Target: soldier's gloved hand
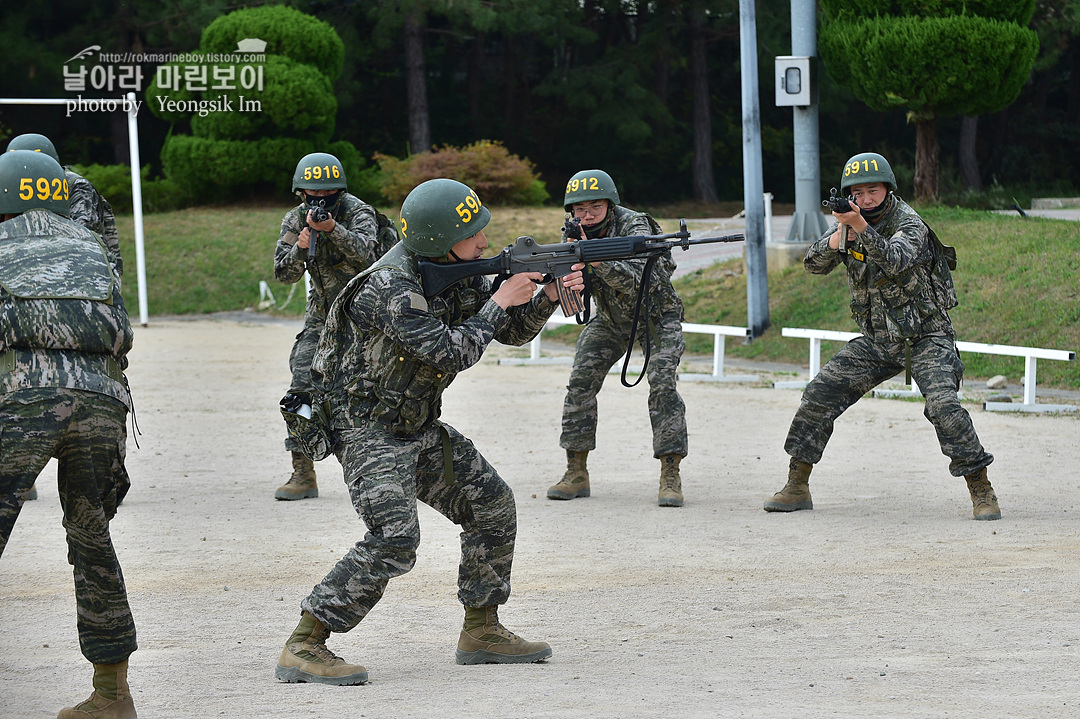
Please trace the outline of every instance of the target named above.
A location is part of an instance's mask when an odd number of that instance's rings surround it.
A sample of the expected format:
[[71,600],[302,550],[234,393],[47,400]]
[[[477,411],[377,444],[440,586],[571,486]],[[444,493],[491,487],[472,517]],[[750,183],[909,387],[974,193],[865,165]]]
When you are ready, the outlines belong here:
[[517,306],[529,302],[535,293],[538,281],[544,277],[538,272],[514,274],[503,282],[492,298],[504,310],[512,306]]

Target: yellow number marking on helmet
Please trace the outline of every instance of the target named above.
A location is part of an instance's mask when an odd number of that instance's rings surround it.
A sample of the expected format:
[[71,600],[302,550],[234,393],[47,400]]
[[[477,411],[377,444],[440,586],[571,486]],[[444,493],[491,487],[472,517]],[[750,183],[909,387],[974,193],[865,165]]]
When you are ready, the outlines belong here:
[[35,197],[35,188],[37,197],[41,200],[69,200],[69,187],[66,179],[40,177],[36,178],[24,177],[20,179],[18,196],[21,200],[28,201]]
[[[860,161],[855,161],[845,167],[844,177],[860,173]],[[869,172],[871,162],[875,172],[880,171],[876,159],[870,159],[861,161],[861,167],[862,171]]]
[[401,232],[403,237],[407,237],[408,233],[408,224],[405,218],[401,216],[400,220],[401,228]]
[[469,223],[475,214],[478,213],[482,205],[478,197],[472,190],[464,201],[455,208],[464,223]]

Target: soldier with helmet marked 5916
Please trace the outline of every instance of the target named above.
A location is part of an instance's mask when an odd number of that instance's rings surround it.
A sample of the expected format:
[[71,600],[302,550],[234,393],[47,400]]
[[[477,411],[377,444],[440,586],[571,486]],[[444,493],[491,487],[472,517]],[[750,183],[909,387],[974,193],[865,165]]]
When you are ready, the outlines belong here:
[[[397,242],[397,233],[392,222],[372,207],[348,192],[345,171],[339,159],[329,153],[311,153],[298,161],[291,186],[302,203],[288,212],[283,219],[275,252],[274,269],[276,279],[285,284],[298,283],[308,274],[310,285],[303,328],[297,336],[290,354],[291,382],[286,401],[291,397],[305,397],[312,392],[310,365],[329,308],[338,294],[355,275],[373,263]],[[278,500],[297,500],[319,496],[313,462],[301,452],[295,441],[287,436],[284,447],[291,452],[293,472],[287,482],[274,492]]]
[[[536,293],[540,273],[513,274],[496,291],[483,275],[461,280],[431,297],[425,293],[418,264],[421,260],[451,263],[480,259],[489,242],[484,232],[491,215],[473,190],[459,182],[441,177],[415,187],[401,206],[401,242],[347,285],[331,308],[311,369],[328,409],[332,448],[342,465],[354,507],[368,530],[299,605],[303,615],[279,657],[275,675],[282,681],[350,685],[366,683],[368,670],[338,658],[325,645],[331,633],[352,630],[380,600],[389,581],[413,568],[420,539],[416,501],[422,501],[461,527],[457,599],[466,609],[455,656],[458,664],[539,662],[552,655],[548,643],[526,641],[500,624],[497,608],[508,600],[516,533],[516,506],[511,489],[468,438],[440,420],[442,394],[458,374],[477,362],[491,341],[520,346],[532,340],[559,305],[553,284]],[[583,290],[580,265],[559,281],[569,290]]]
[[950,474],[965,477],[976,520],[995,520],[1001,517],[997,497],[987,477],[987,468],[994,458],[982,446],[969,415],[956,396],[965,370],[955,345],[955,335],[948,311],[958,304],[951,273],[957,263],[954,249],[942,244],[921,217],[895,193],[896,177],[888,161],[880,154],[868,152],[852,156],[845,165],[840,186],[850,201],[832,212],[837,223],[808,248],[803,262],[808,272],[824,275],[841,266],[846,270],[851,296],[851,311],[863,334],[840,349],[808,384],[787,436],[785,451],[790,457],[787,485],[764,502],[765,512],[786,512],[814,509],[807,481],[813,466],[821,459],[837,418],[871,389],[907,369],[925,399],[924,415],[934,426],[942,453],[950,458]]

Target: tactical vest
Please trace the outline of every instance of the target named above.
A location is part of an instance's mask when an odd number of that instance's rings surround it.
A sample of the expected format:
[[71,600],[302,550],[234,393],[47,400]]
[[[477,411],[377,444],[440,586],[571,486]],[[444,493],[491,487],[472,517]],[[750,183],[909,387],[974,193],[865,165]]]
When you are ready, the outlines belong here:
[[[441,410],[441,394],[457,375],[437,369],[410,353],[383,331],[366,332],[348,317],[346,310],[371,274],[378,271],[391,271],[421,287],[416,259],[401,242],[375,263],[353,279],[334,302],[312,363],[312,375],[317,387],[327,394],[334,408],[334,426],[353,425],[356,420],[367,416],[382,424],[393,434],[400,436],[412,435],[424,429],[437,419]],[[481,290],[481,278],[472,278],[428,300],[429,312],[449,327],[459,324],[476,314],[487,300]],[[348,407],[348,417],[342,417],[339,410]]]
[[[932,229],[926,224],[930,260],[925,262],[916,262],[903,273],[890,277],[866,255],[865,248],[857,243],[849,249],[846,261],[852,293],[851,310],[853,317],[865,333],[882,342],[900,342],[933,332],[953,333],[946,311],[957,306],[958,302],[950,270],[956,268],[956,254],[954,248],[942,244]],[[878,234],[888,238],[899,230],[901,219],[910,216],[918,217],[917,213],[898,197],[892,197],[893,205],[873,227]]]
[[109,395],[129,405],[130,399],[118,359],[125,357],[132,344],[132,330],[103,241],[97,234],[61,216],[42,210],[32,210],[0,225],[0,393],[31,387],[61,387],[87,390]]

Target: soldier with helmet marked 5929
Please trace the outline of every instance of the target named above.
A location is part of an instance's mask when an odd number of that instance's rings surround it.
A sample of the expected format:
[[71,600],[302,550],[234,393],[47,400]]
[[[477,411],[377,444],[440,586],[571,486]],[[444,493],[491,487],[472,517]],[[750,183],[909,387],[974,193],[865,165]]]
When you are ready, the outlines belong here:
[[839,350],[807,385],[786,439],[785,450],[790,457],[787,485],[764,502],[765,511],[784,512],[814,509],[807,481],[814,464],[818,462],[833,431],[835,420],[862,396],[887,379],[907,370],[925,399],[924,415],[934,425],[942,453],[950,458],[950,474],[965,477],[976,521],[1001,518],[997,497],[987,477],[987,468],[994,458],[982,446],[969,415],[956,396],[965,370],[955,345],[955,334],[947,311],[958,305],[951,273],[957,263],[954,249],[942,244],[921,217],[896,194],[896,177],[888,161],[880,154],[868,152],[852,156],[845,165],[840,186],[850,202],[832,211],[836,224],[808,248],[803,262],[808,272],[824,275],[841,266],[846,270],[851,294],[851,313],[863,333]]
[[93,667],[93,692],[86,701],[60,711],[58,719],[135,719],[136,713],[127,681],[128,656],[136,650],[136,634],[123,576],[108,529],[128,480],[122,464],[125,421],[132,403],[123,371],[133,335],[119,287],[117,272],[101,236],[68,218],[69,186],[62,167],[47,153],[16,150],[0,155],[0,556],[4,551],[29,489],[52,458],[57,458],[57,484],[67,542],[67,556],[74,572],[80,648]]
[[[338,658],[325,646],[331,632],[347,632],[357,625],[381,598],[389,581],[413,568],[420,539],[416,501],[422,501],[461,527],[457,598],[466,610],[455,657],[458,664],[538,662],[552,655],[548,643],[526,641],[500,624],[497,608],[508,600],[516,533],[516,506],[511,489],[468,438],[440,420],[442,394],[458,373],[477,363],[491,341],[520,346],[532,340],[559,305],[553,284],[536,293],[540,273],[513,274],[494,291],[491,280],[479,275],[462,280],[429,298],[424,291],[418,263],[422,260],[450,263],[480,259],[489,242],[484,232],[491,215],[474,191],[458,181],[442,178],[424,182],[411,191],[401,206],[401,242],[349,283],[332,305],[311,369],[328,410],[332,448],[342,465],[352,503],[368,530],[300,604],[302,618],[279,656],[275,674],[282,681],[348,685],[366,683],[368,670]],[[559,281],[569,290],[583,290],[580,265]]]
[[[593,263],[586,271],[586,291],[595,302],[597,311],[579,335],[564,403],[560,446],[566,450],[567,468],[561,480],[546,491],[548,499],[567,500],[591,495],[590,478],[586,463],[589,452],[595,448],[598,417],[597,396],[611,367],[622,357],[633,342],[644,343],[652,338],[651,357],[646,374],[650,388],[648,402],[654,457],[661,461],[658,497],[658,506],[681,507],[684,501],[679,465],[688,452],[685,405],[676,388],[678,368],[685,345],[682,333],[683,306],[670,281],[675,264],[669,252],[660,259],[648,281],[650,316],[641,318],[636,338],[629,337],[646,260],[634,259]],[[564,211],[580,222],[581,236],[564,238],[568,241],[605,237],[660,234],[662,230],[651,216],[621,206],[616,186],[607,172],[595,169],[578,172],[567,183],[564,198]]]
[[[392,222],[372,207],[348,192],[344,168],[338,158],[328,153],[311,153],[298,161],[291,186],[302,203],[288,212],[283,219],[275,252],[274,269],[276,279],[285,284],[298,283],[307,274],[310,284],[303,329],[297,336],[290,354],[291,385],[284,401],[307,396],[312,392],[310,365],[329,308],[338,294],[355,275],[373,263],[397,242],[397,233]],[[291,452],[293,470],[289,480],[274,492],[278,500],[295,500],[319,496],[313,462],[301,452],[293,439],[286,436],[285,447]]]

